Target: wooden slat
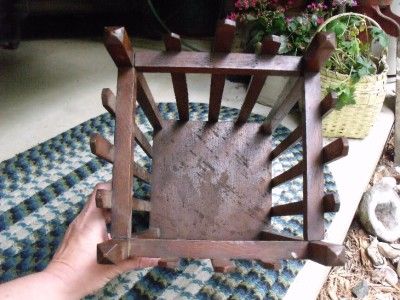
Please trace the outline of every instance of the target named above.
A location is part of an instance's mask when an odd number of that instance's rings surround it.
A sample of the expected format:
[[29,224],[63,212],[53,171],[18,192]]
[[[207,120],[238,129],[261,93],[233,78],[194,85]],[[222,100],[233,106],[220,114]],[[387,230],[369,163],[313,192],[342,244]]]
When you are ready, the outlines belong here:
[[323,204],[324,212],[338,212],[340,208],[340,202],[339,197],[337,193],[329,193],[331,194],[326,194],[323,199]]
[[322,32],[318,32],[315,36],[311,42],[303,56],[303,61],[304,67],[306,72],[312,72],[310,73],[318,72],[329,58],[335,49],[336,47],[336,39],[334,33]]
[[132,134],[133,130],[133,115],[135,115],[136,83],[136,77],[133,69],[118,70],[116,112],[115,117],[117,125],[115,131],[114,140],[115,152],[119,154],[114,157],[113,176],[112,184],[113,188],[111,226],[111,236],[114,238],[127,238],[131,236],[132,228],[132,203],[131,198],[133,182],[133,171],[131,166],[131,162],[134,158],[133,147],[132,148],[133,140]]
[[264,74],[284,76],[299,76],[301,72],[300,62],[301,58],[294,56],[256,56],[255,54],[241,53],[220,53],[192,52],[182,51],[178,53],[172,53],[146,50],[145,52],[135,52],[135,68],[140,72],[171,73],[206,73],[232,75],[243,75]]
[[274,229],[268,226],[265,228],[259,233],[258,238],[259,240],[270,241],[300,241],[303,239],[293,236],[283,233],[278,232]]
[[230,259],[212,259],[211,261],[213,268],[215,272],[224,273],[230,272],[234,270],[235,270],[236,266],[235,265]]
[[149,183],[150,181],[150,174],[147,170],[140,166],[135,162],[133,164],[133,176],[134,176],[140,179]]
[[[307,258],[308,253],[308,242],[304,241],[218,241],[196,240],[182,240],[160,239],[131,239],[127,240],[121,240],[117,241],[122,248],[128,250],[128,242],[130,252],[128,256],[160,257],[177,258],[181,257],[205,259],[224,259],[228,258],[247,259],[257,259],[267,261],[276,261],[282,259],[292,259],[295,257],[299,259]],[[102,244],[111,243],[109,241]]]
[[[270,157],[271,161],[277,157],[287,149],[297,142],[301,138],[302,134],[302,130],[301,126],[299,126],[289,134],[287,138],[286,138],[271,152]],[[323,118],[328,114],[336,107],[337,99],[337,95],[334,93],[330,93],[321,101],[320,106],[320,110],[321,118]]]
[[115,114],[116,102],[116,98],[113,92],[108,88],[104,88],[101,93],[102,103],[104,107],[110,114],[114,116]]
[[275,147],[273,151],[271,151],[270,158],[272,160],[279,156],[283,152],[294,144],[300,139],[302,134],[302,130],[301,126],[299,126],[286,137],[280,144]]
[[322,241],[313,241],[309,243],[309,258],[314,261],[327,266],[340,266],[344,265],[345,261],[345,249],[343,245],[332,244]]
[[[282,216],[297,215],[303,214],[303,208],[304,204],[302,200],[297,202],[293,202],[272,207],[270,211],[270,217],[278,216]],[[330,212],[336,212],[339,210],[340,206],[338,195],[334,193],[328,194],[324,196],[322,200],[323,204],[323,208],[325,213]]]
[[90,138],[90,144],[91,152],[100,158],[101,158],[109,162],[113,163],[114,159],[114,147],[109,141],[99,134],[98,133],[94,133]]
[[[328,164],[334,161],[347,155],[349,147],[348,146],[348,142],[346,138],[339,138],[324,147],[321,152],[322,159],[320,160],[321,164],[321,170],[322,168],[322,164]],[[271,188],[279,185],[285,182],[293,179],[299,176],[303,173],[304,167],[304,159],[291,168],[277,176],[272,179],[270,184]],[[321,144],[322,142],[322,135],[321,137]]]
[[117,263],[132,256],[145,257],[161,257],[166,261],[174,261],[181,257],[204,259],[210,258],[213,259],[254,259],[267,262],[276,262],[282,259],[309,259],[325,265],[343,265],[344,261],[344,246],[332,244],[320,241],[218,241],[196,240],[145,239],[131,238],[132,239],[110,240],[97,245],[99,262],[104,263],[110,262]]
[[272,269],[278,271],[281,267],[281,265],[280,261],[259,261],[264,267],[268,269]]
[[134,55],[133,51],[132,46],[127,33],[124,27],[105,27],[104,38],[104,43],[107,50],[118,68],[132,67],[134,65],[133,61]]
[[[96,202],[96,206],[99,208],[111,209],[112,207],[112,191],[106,190],[97,190],[95,197]],[[151,211],[151,202],[149,201],[138,199],[134,197],[132,197],[132,209],[138,211]]]
[[145,78],[143,74],[138,72],[137,75],[138,86],[137,93],[137,100],[143,110],[149,121],[155,130],[160,130],[162,127],[162,119],[158,110],[157,106],[155,102],[152,94]]
[[302,125],[303,131],[302,135],[303,147],[303,184],[304,218],[303,235],[305,240],[322,240],[324,236],[324,220],[322,202],[321,200],[324,194],[323,188],[324,184],[322,145],[322,121],[319,104],[321,99],[320,92],[320,73],[305,73],[304,107],[302,113]]
[[[218,120],[221,104],[225,81],[225,75],[213,74],[211,77],[210,96],[209,109],[208,120],[211,122],[217,122]],[[227,19],[224,22],[218,25],[214,39],[213,52],[224,53],[228,53],[230,52],[234,37],[236,25],[234,21]]]
[[[112,91],[108,88],[104,88],[102,91],[102,103],[103,105],[110,114],[114,116],[115,114],[116,98]],[[152,147],[148,141],[144,134],[140,129],[134,122],[133,127],[134,125],[134,136],[135,140],[149,157],[152,157]]]
[[296,103],[301,99],[302,95],[302,91],[304,84],[302,77],[297,79],[295,84],[287,96],[283,98],[276,102],[261,127],[262,131],[267,134],[271,134],[279,125],[282,121],[289,113]]
[[[237,120],[237,124],[245,123],[250,115],[253,108],[255,104],[264,85],[267,78],[267,74],[258,74],[252,76],[248,89]],[[267,54],[272,55],[276,55],[278,52],[280,44],[280,40],[279,37],[272,36],[265,39],[263,42],[261,49],[261,55],[265,55]]]
[[149,201],[144,200],[133,197],[132,199],[133,201],[133,210],[140,211],[151,211],[151,202]]
[[[189,105],[188,92],[186,80],[186,75],[181,73],[171,73],[172,82],[176,100],[179,116],[180,121],[189,121]],[[164,41],[165,46],[167,51],[176,52],[181,51],[181,45],[180,36],[176,34],[172,33],[165,36]]]
[[155,239],[160,238],[160,229],[158,228],[153,227],[149,227],[148,229],[135,235],[134,238],[151,239]]
[[284,183],[297,177],[303,174],[304,166],[304,161],[300,161],[300,162],[291,168],[277,176],[271,179],[270,186],[272,188]]
[[179,258],[164,258],[159,260],[158,265],[159,266],[164,268],[175,269],[179,266]]
[[134,138],[135,140],[149,157],[152,157],[152,147],[144,134],[136,124],[134,122]]
[[321,102],[320,105],[320,113],[322,118],[323,118],[333,110],[335,109],[337,102],[337,94],[333,92],[329,93],[328,93]]
[[112,205],[112,191],[108,190],[100,189],[98,189],[95,195],[96,207],[101,208],[107,209],[111,209]]
[[326,162],[332,162],[347,155],[349,150],[349,146],[347,138],[341,138],[337,139],[329,144],[323,148],[323,161]]

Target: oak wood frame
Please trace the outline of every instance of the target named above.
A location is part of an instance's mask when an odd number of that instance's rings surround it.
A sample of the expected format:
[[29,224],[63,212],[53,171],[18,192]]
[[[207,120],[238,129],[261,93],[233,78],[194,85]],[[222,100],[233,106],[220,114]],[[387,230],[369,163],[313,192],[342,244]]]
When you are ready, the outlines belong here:
[[[324,242],[324,212],[337,211],[339,207],[337,197],[323,194],[323,165],[347,154],[348,146],[346,139],[339,139],[322,149],[321,118],[335,106],[335,95],[326,97],[321,103],[319,69],[335,48],[335,38],[332,34],[320,33],[315,37],[304,57],[276,56],[280,40],[276,37],[269,37],[263,42],[261,55],[236,53],[229,53],[234,25],[231,20],[219,24],[213,53],[198,53],[181,51],[179,36],[173,34],[165,38],[166,51],[145,51],[134,54],[125,28],[105,27],[105,45],[118,69],[117,90],[116,97],[108,88],[102,91],[102,104],[116,119],[114,145],[96,133],[91,139],[91,149],[94,154],[113,163],[112,191],[98,190],[96,196],[97,207],[111,209],[111,240],[98,245],[98,263],[116,263],[134,256],[161,257],[160,266],[175,267],[179,257],[211,258],[216,271],[230,271],[233,267],[230,258],[258,259],[267,266],[277,267],[280,259],[310,259],[325,265],[339,265],[344,263],[343,246]],[[271,180],[270,188],[302,174],[304,181],[304,201],[278,206],[271,209],[269,216],[302,214],[304,218],[304,239],[287,236],[267,228],[261,230],[257,240],[234,241],[224,240],[199,240],[161,239],[159,228],[150,228],[142,234],[132,234],[132,209],[152,212],[151,202],[132,198],[132,188],[134,177],[150,182],[151,174],[133,162],[133,151],[136,141],[150,157],[154,154],[152,147],[135,123],[134,115],[137,100],[154,129],[154,134],[162,130],[164,122],[160,116],[156,104],[142,72],[162,72],[171,74],[181,122],[189,122],[188,96],[185,73],[208,73],[212,75],[211,83],[209,120],[211,124],[218,121],[225,75],[230,74],[252,75],[250,86],[236,123],[240,126],[247,121],[263,84],[268,75],[284,75],[299,76],[298,82],[285,101],[277,103],[259,130],[267,140],[278,125],[298,101],[303,101],[302,124],[272,152],[269,161],[275,158],[295,142],[302,139],[304,158],[298,165]]]

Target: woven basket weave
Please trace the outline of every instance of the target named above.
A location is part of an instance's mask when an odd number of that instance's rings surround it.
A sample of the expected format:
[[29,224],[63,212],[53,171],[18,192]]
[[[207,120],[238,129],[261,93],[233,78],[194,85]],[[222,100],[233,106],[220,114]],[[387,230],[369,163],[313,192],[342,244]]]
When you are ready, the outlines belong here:
[[[367,136],[378,114],[381,110],[386,93],[385,87],[387,78],[387,66],[381,74],[365,76],[359,81],[355,85],[354,99],[356,103],[345,106],[339,110],[334,110],[325,117],[322,123],[324,137],[338,137],[363,138]],[[328,87],[345,80],[348,76],[322,68],[321,73],[321,85],[322,95],[326,95]]]
[[[384,70],[380,74],[364,76],[354,86],[355,90],[354,95],[355,104],[346,105],[339,110],[334,110],[325,117],[322,123],[324,137],[337,137],[362,138],[367,136],[378,114],[381,110],[386,93],[385,88],[386,84],[388,67],[385,62]],[[342,74],[323,68],[321,71],[321,90],[324,97],[327,93],[327,89],[349,79],[349,75]],[[354,15],[367,19],[376,26],[381,28],[374,20],[366,16],[353,13],[344,13],[335,16],[327,20],[321,26],[318,31],[322,30],[330,21],[348,15]]]

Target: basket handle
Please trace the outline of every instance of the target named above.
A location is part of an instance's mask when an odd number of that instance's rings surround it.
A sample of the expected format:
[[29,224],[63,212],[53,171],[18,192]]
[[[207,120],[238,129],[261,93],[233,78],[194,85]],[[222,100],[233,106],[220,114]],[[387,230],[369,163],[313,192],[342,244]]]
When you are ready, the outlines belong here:
[[346,12],[348,13],[343,13],[336,15],[333,16],[329,18],[323,23],[319,26],[316,32],[318,33],[318,32],[322,31],[323,28],[332,21],[333,21],[342,17],[347,16],[355,16],[364,19],[366,19],[372,23],[372,24],[380,29],[382,29],[378,22],[373,19],[370,17],[362,14],[351,12]]

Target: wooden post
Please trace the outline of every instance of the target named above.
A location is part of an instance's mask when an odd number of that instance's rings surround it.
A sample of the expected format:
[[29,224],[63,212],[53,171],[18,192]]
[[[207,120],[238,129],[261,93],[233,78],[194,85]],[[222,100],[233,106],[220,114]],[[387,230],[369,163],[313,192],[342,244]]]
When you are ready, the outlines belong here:
[[133,51],[127,34],[124,28],[117,28],[113,27],[105,29],[105,45],[118,68],[117,92],[115,110],[116,125],[114,140],[114,149],[119,153],[114,158],[112,186],[113,187],[111,216],[112,220],[111,231],[111,237],[115,239],[126,238],[130,238],[132,231],[132,203],[133,169],[132,165],[133,157],[133,147],[132,134],[134,129],[133,124],[133,115],[135,115],[136,85],[136,75],[133,66]]
[[323,204],[322,199],[324,194],[323,187],[324,183],[323,172],[322,134],[322,120],[320,111],[321,91],[321,84],[319,71],[335,49],[336,46],[335,35],[331,33],[317,33],[303,57],[305,85],[304,90],[304,104],[302,112],[303,160],[304,164],[303,175],[303,188],[304,210],[303,235],[305,240],[322,240],[324,236]]
[[[236,25],[234,21],[226,19],[223,23],[218,24],[215,35],[213,48],[213,52],[222,53],[228,53],[230,52],[234,37]],[[210,99],[208,120],[211,122],[217,122],[218,120],[221,104],[225,81],[225,75],[213,74],[211,77],[210,95]]]
[[[186,80],[186,75],[181,73],[171,73],[172,82],[176,100],[179,116],[180,121],[189,121],[189,105],[188,92]],[[176,34],[172,33],[165,36],[164,39],[164,43],[167,51],[176,52],[181,51],[181,45],[180,36]]]

